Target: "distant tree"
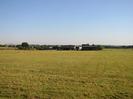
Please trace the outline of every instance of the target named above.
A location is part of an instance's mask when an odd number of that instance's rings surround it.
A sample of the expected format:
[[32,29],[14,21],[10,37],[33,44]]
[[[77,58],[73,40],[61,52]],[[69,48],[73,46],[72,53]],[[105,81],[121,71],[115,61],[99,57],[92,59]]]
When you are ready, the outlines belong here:
[[0,44],[0,47],[6,47],[8,45],[4,45]]
[[29,48],[29,44],[26,42],[24,42],[20,45],[24,48]]
[[58,50],[59,48],[59,46],[58,45],[54,45],[53,48],[53,50]]
[[15,46],[19,49],[23,49],[21,45],[17,45]]
[[98,45],[96,45],[92,44],[94,45],[82,44],[82,50],[102,50],[103,49],[102,46]]
[[95,44],[92,44],[92,46],[95,46]]
[[23,49],[29,49],[30,47],[28,43],[26,42],[22,42],[22,44],[21,45]]
[[97,45],[95,49],[98,50],[102,50],[104,48],[102,46],[98,45]]
[[9,47],[16,47],[16,45],[6,45]]
[[30,47],[28,43],[26,42],[22,42],[22,44],[20,45],[15,46],[19,49],[26,50],[30,49]]

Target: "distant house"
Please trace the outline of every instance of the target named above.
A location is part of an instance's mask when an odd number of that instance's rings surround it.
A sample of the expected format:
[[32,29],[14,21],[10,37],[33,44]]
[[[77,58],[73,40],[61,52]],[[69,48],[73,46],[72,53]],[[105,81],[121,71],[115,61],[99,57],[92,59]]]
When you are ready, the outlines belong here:
[[92,44],[94,45],[84,44],[82,44],[82,50],[102,50],[102,47],[97,45]]

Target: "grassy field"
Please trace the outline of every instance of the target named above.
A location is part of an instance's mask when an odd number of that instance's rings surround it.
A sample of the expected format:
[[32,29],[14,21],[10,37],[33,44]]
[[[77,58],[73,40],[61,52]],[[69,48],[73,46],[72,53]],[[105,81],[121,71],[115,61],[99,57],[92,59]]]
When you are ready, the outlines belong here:
[[111,50],[95,51],[31,51],[9,50],[0,50],[0,99],[133,99],[133,50],[127,49],[129,50],[123,49],[109,49]]

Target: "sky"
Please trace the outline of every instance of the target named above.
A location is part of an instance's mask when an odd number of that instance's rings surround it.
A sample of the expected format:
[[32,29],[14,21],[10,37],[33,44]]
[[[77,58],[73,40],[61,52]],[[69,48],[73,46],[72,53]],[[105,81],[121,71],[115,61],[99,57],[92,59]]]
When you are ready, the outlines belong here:
[[129,45],[133,44],[133,0],[0,0],[0,43],[7,44],[19,44],[22,42],[27,42],[31,44],[80,44],[85,43],[96,44],[125,45]]

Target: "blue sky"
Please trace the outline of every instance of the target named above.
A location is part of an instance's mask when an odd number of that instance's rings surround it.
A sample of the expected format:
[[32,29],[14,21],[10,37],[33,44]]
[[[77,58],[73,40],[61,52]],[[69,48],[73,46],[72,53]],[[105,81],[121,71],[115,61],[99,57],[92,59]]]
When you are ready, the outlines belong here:
[[0,0],[0,43],[17,44],[18,44],[24,41],[34,44],[77,44],[88,43],[103,44],[120,45],[129,44],[133,44],[133,0]]

